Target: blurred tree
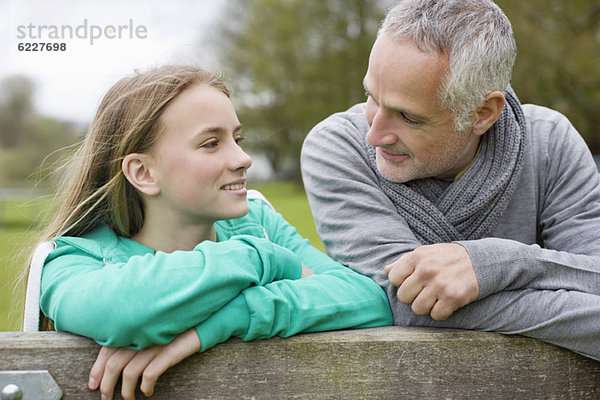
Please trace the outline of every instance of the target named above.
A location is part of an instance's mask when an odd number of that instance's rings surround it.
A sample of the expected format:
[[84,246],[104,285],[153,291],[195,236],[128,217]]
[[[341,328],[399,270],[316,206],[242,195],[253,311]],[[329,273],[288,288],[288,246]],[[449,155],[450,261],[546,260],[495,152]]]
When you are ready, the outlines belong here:
[[0,186],[22,187],[31,185],[31,180],[35,184],[44,184],[46,179],[51,175],[60,159],[71,155],[71,151],[57,152],[58,149],[68,147],[82,138],[73,133],[74,128],[68,123],[38,115],[34,107],[35,88],[30,78],[22,75],[14,75],[6,78],[0,82]]
[[33,101],[34,85],[31,79],[22,75],[12,75],[0,81],[0,146],[9,147],[14,147],[26,140],[30,130],[30,125],[34,112]]
[[[368,57],[377,29],[387,7],[393,5],[394,0],[326,0],[315,2],[296,0],[231,0],[217,39],[222,46],[220,57],[226,80],[234,90],[233,98],[240,118],[247,132],[249,148],[264,151],[275,171],[284,176],[291,174],[298,177],[298,157],[303,138],[313,126],[327,116],[364,99],[361,82],[367,67]],[[600,43],[600,0],[529,0],[497,0],[512,22],[519,51],[513,77],[513,85],[522,101],[544,105],[564,113],[581,133],[594,153],[600,154]]]
[[301,0],[236,0],[229,3],[218,41],[223,44],[221,58],[226,81],[234,91],[233,97],[239,117],[248,133],[248,146],[265,152],[274,171],[281,177],[299,177],[299,154],[304,137],[314,125],[332,113],[345,110],[351,105],[364,100],[362,82],[367,66],[369,53],[381,20],[390,1],[342,0],[305,1]]
[[32,120],[27,136],[28,140],[22,142],[17,146],[9,148],[0,148],[0,186],[20,187],[33,185],[44,186],[53,183],[54,176],[58,165],[62,165],[73,153],[72,145],[83,138],[74,132],[74,128],[68,123],[45,117],[35,116]]
[[529,102],[543,105],[558,110],[567,116],[583,136],[593,153],[600,155],[600,0],[531,0],[527,1],[515,0],[497,0],[498,5],[504,10],[512,23],[519,52],[513,75],[513,85],[522,102]]

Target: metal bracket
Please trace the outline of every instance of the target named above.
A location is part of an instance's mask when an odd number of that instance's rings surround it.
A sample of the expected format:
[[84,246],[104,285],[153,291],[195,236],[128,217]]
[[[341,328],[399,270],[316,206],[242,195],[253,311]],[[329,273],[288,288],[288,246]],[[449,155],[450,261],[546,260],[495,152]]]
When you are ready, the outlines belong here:
[[60,400],[64,394],[50,373],[46,370],[18,371],[0,371],[0,389],[2,389],[1,400],[18,400],[22,399],[26,400],[35,399]]

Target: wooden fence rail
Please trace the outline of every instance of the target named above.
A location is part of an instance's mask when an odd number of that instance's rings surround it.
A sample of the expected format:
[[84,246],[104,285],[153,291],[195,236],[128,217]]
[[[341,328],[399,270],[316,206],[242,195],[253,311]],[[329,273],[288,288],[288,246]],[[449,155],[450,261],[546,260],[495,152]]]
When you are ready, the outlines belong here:
[[[600,399],[600,363],[552,345],[524,337],[466,331],[420,328],[385,327],[381,328],[305,334],[286,339],[276,338],[245,343],[235,338],[206,352],[194,355],[168,371],[159,380],[153,399],[461,399]],[[99,393],[89,391],[86,386],[88,374],[99,348],[93,341],[66,333],[44,332],[36,333],[0,332],[0,370],[48,370],[61,388],[65,399],[99,399]],[[23,400],[29,400],[25,389]]]

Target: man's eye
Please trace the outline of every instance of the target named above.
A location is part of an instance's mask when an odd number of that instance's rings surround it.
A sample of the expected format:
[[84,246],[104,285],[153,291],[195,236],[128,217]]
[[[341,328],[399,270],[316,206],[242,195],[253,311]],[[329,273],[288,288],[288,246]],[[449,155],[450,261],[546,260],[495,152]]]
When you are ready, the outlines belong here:
[[367,102],[372,102],[370,103],[376,106],[380,106],[379,105],[373,96],[367,92],[365,92],[365,94],[367,97]]
[[413,120],[409,118],[404,114],[402,112],[401,117],[404,122],[410,125],[418,125],[419,122]]

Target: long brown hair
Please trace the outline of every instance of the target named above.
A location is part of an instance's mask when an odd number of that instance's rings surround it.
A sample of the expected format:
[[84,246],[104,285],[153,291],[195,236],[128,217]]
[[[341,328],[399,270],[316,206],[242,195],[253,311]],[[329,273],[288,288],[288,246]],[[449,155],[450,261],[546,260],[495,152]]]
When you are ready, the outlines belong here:
[[[156,142],[162,128],[160,117],[170,102],[186,89],[194,85],[206,85],[216,88],[229,97],[229,91],[220,78],[213,74],[195,67],[170,65],[135,74],[118,81],[105,95],[81,145],[67,166],[57,193],[59,197],[57,210],[41,237],[41,241],[47,241],[59,236],[82,236],[102,224],[108,224],[119,236],[130,237],[141,229],[144,219],[144,213],[141,197],[124,176],[121,169],[122,160],[127,154],[148,152]],[[40,330],[53,330],[52,322],[41,313]],[[29,264],[24,275],[28,276]]]

